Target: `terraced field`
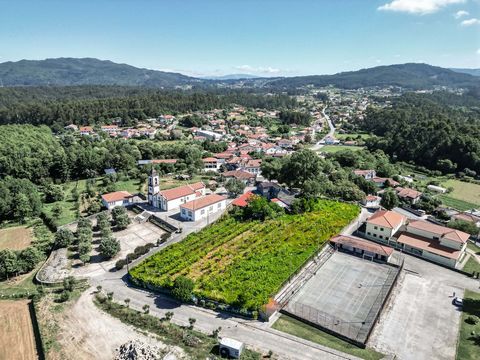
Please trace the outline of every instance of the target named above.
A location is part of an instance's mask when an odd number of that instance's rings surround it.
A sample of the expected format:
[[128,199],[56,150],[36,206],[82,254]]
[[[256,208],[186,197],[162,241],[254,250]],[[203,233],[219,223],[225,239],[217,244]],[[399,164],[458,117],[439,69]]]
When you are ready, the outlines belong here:
[[329,238],[336,234],[356,217],[359,211],[357,206],[322,199],[317,204],[315,211],[299,215],[285,215],[279,218],[262,222],[254,221],[239,221],[229,216],[222,219],[197,234],[191,234],[181,242],[170,246],[149,258],[130,271],[132,278],[140,284],[170,288],[176,276],[183,275],[195,281],[194,293],[198,296],[253,310],[268,302],[269,297],[276,293],[293,272],[303,265],[310,256],[318,251]]

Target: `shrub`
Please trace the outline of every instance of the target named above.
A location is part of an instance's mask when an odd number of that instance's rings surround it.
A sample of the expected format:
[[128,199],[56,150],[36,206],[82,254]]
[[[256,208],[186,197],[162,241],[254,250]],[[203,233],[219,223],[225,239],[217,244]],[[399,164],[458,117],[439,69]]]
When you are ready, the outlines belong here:
[[124,269],[123,268],[126,264],[127,263],[125,259],[122,259],[118,260],[115,264],[115,268],[118,270]]
[[101,255],[106,258],[109,259],[115,256],[120,250],[120,245],[119,241],[114,238],[110,236],[109,236],[102,238],[99,248]]
[[175,279],[172,291],[172,295],[176,298],[184,302],[191,302],[192,300],[194,284],[193,280],[190,279],[184,276],[179,276]]
[[63,248],[67,247],[73,243],[75,238],[75,237],[72,231],[66,228],[62,228],[57,231],[55,235],[55,248]]
[[471,325],[475,325],[477,324],[479,320],[478,317],[474,316],[468,316],[465,320],[465,322]]

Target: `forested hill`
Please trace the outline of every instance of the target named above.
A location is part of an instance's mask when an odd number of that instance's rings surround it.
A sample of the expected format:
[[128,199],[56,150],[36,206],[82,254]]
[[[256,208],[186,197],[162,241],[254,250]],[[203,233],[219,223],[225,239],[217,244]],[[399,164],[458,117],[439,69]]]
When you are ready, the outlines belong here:
[[461,172],[471,175],[480,173],[480,100],[470,95],[459,96],[448,93],[420,94],[411,93],[402,96],[395,100],[392,106],[381,109],[369,108],[365,119],[361,124],[364,130],[373,132],[380,137],[366,141],[370,150],[380,149],[398,160],[407,161],[446,173]]
[[57,58],[42,60],[23,60],[16,62],[8,62],[0,63],[0,85],[7,86],[35,86],[52,85],[61,86],[84,85],[119,85],[128,86],[163,87],[168,88],[181,85],[195,84],[203,81],[177,73],[159,71],[137,68],[133,66],[90,58]]
[[427,89],[436,86],[463,87],[472,87],[480,85],[480,78],[467,74],[425,64],[411,63],[397,65],[381,66],[349,72],[344,72],[332,75],[319,75],[295,77],[276,79],[269,81],[267,86],[275,88],[285,88],[298,87],[310,85],[319,86],[324,86],[333,85],[340,88],[353,89],[362,87],[385,86],[398,86],[410,89]]

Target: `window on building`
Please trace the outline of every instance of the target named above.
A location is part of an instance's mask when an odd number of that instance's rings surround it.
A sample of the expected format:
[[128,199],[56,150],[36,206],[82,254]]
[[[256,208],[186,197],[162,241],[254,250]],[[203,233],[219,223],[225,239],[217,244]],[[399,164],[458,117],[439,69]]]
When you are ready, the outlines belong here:
[[369,232],[366,233],[369,235],[371,235],[371,233]]
[[212,211],[213,210],[213,206],[210,206],[209,209],[209,211]]
[[205,211],[203,208],[201,211],[201,215],[202,215],[206,212]]
[[383,239],[383,235],[379,235],[379,238],[382,239]]
[[374,229],[377,230],[379,228],[376,226],[374,226]]
[[377,237],[377,234],[373,234],[374,237]]
[[433,236],[433,240],[439,240],[439,237],[435,236]]
[[220,203],[217,205],[218,209],[222,208],[221,207],[221,203]]
[[380,228],[380,231],[384,231],[384,228]]

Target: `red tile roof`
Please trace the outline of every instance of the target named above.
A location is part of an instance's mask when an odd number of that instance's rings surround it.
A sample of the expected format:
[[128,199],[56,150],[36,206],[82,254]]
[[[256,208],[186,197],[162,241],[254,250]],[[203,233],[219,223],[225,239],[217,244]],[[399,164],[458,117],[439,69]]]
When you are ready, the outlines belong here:
[[394,249],[389,247],[378,244],[365,240],[356,237],[350,236],[339,235],[334,237],[329,240],[332,242],[338,244],[348,245],[350,246],[384,256],[389,256],[393,253]]
[[254,194],[250,191],[249,191],[236,198],[232,203],[232,205],[242,207],[244,207],[248,205],[248,201]]
[[402,215],[392,211],[383,210],[379,210],[372,215],[367,221],[368,223],[393,229],[405,223],[407,219],[406,217]]
[[438,237],[442,238],[456,242],[462,243],[466,243],[470,235],[467,233],[454,229],[438,225],[426,221],[417,220],[408,222],[407,229],[412,228],[425,231],[431,233],[438,235]]
[[127,198],[132,197],[133,195],[126,191],[117,191],[111,193],[103,194],[102,197],[103,200],[108,203],[113,202],[122,201]]
[[255,175],[245,171],[239,170],[234,170],[232,171],[228,171],[224,173],[223,174],[224,177],[232,177],[238,179],[244,180],[248,179],[255,178]]
[[401,233],[397,240],[398,243],[404,244],[410,246],[414,248],[425,250],[432,253],[445,257],[457,260],[461,254],[461,250],[454,249],[443,246],[440,244],[439,240],[435,240],[426,238],[416,235],[409,233]]
[[216,194],[211,194],[204,197],[190,201],[184,204],[180,205],[181,208],[183,208],[194,211],[198,210],[217,203],[221,201],[226,200],[226,197]]
[[176,199],[182,197],[195,194],[195,192],[201,189],[205,188],[205,184],[202,182],[198,182],[196,183],[182,186],[166,190],[160,191],[160,195],[161,195],[168,201]]
[[217,162],[217,159],[214,157],[208,157],[201,160],[205,163],[206,162]]
[[397,187],[395,190],[396,190],[398,196],[402,198],[406,198],[415,199],[421,196],[422,194],[423,193],[416,190],[408,188]]

